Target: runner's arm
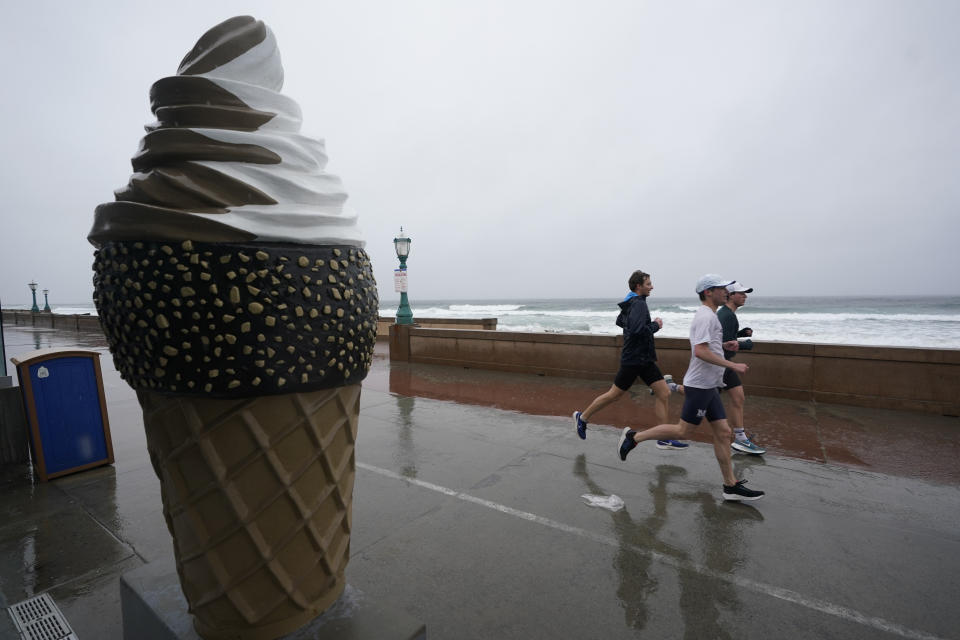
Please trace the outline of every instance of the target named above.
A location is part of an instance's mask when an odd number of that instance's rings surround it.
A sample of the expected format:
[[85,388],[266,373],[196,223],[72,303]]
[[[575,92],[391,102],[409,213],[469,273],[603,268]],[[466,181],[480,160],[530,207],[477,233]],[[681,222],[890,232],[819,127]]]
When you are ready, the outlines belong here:
[[640,335],[648,331],[652,334],[657,332],[660,328],[660,324],[655,320],[649,320],[649,312],[645,304],[635,302],[631,306],[627,323],[626,330],[628,334]]
[[700,343],[694,346],[694,355],[698,358],[708,363],[732,369],[740,373],[746,373],[748,366],[744,363],[740,363],[726,359],[710,350],[708,343]]
[[734,313],[728,309],[728,307],[724,306],[717,311],[717,317],[722,327],[723,341],[725,342],[737,339],[738,327],[738,321]]

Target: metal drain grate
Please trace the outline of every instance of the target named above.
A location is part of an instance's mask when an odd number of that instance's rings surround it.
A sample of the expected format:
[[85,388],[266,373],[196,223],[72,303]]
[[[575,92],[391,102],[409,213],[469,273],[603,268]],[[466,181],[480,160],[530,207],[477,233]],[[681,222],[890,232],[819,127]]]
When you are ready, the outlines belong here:
[[43,594],[8,607],[8,611],[23,640],[77,640],[77,637],[53,600],[48,594]]

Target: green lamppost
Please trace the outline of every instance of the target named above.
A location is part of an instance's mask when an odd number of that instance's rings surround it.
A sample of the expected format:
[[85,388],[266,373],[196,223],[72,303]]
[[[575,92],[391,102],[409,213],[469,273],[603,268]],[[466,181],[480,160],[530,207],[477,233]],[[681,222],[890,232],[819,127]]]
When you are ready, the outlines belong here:
[[395,278],[396,290],[401,293],[400,304],[396,314],[396,324],[403,325],[413,325],[413,314],[408,302],[407,293],[407,271],[406,261],[409,255],[411,239],[405,236],[401,226],[399,237],[394,238],[395,250],[400,263],[400,268],[395,271]]
[[46,312],[51,312],[51,309],[48,302],[48,296],[49,290],[44,288],[43,292],[45,301],[45,305],[43,311]]
[[12,386],[11,377],[7,375],[6,362],[5,347],[3,333],[3,325],[2,302],[0,302],[0,387],[7,387]]
[[31,311],[34,312],[39,312],[40,310],[37,304],[36,297],[37,284],[35,281],[31,281],[28,285],[31,289],[33,300]]

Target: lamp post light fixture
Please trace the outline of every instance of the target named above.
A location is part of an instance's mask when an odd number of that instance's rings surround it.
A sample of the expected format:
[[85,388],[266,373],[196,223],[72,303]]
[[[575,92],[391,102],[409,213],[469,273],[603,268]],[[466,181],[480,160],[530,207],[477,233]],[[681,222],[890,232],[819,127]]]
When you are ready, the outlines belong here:
[[48,302],[48,296],[49,290],[47,289],[43,289],[45,304],[43,311],[46,312],[51,312],[51,309]]
[[400,268],[395,271],[395,288],[401,294],[400,305],[396,314],[396,324],[403,325],[413,325],[413,314],[408,302],[407,293],[407,269],[406,262],[410,251],[411,239],[404,234],[401,226],[399,236],[393,239],[395,247],[396,254],[400,262]]
[[27,284],[31,289],[33,300],[31,311],[34,312],[39,312],[40,310],[37,304],[36,297],[37,284],[34,280]]

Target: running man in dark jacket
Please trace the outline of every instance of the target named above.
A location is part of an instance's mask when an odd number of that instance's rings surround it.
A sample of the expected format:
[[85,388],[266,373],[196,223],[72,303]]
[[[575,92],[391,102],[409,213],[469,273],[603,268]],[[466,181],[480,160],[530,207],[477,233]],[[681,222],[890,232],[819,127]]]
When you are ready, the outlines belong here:
[[[613,384],[609,390],[596,398],[583,412],[577,411],[572,415],[580,439],[585,439],[588,420],[594,413],[619,399],[633,384],[638,377],[651,388],[655,396],[655,412],[657,420],[661,423],[667,422],[668,403],[670,391],[656,363],[654,335],[662,326],[662,318],[651,319],[646,300],[653,289],[649,274],[637,269],[630,277],[628,283],[630,291],[619,305],[621,311],[615,323],[623,329],[623,343],[620,367]],[[657,446],[664,449],[685,448],[687,444],[674,441],[658,441]]]

